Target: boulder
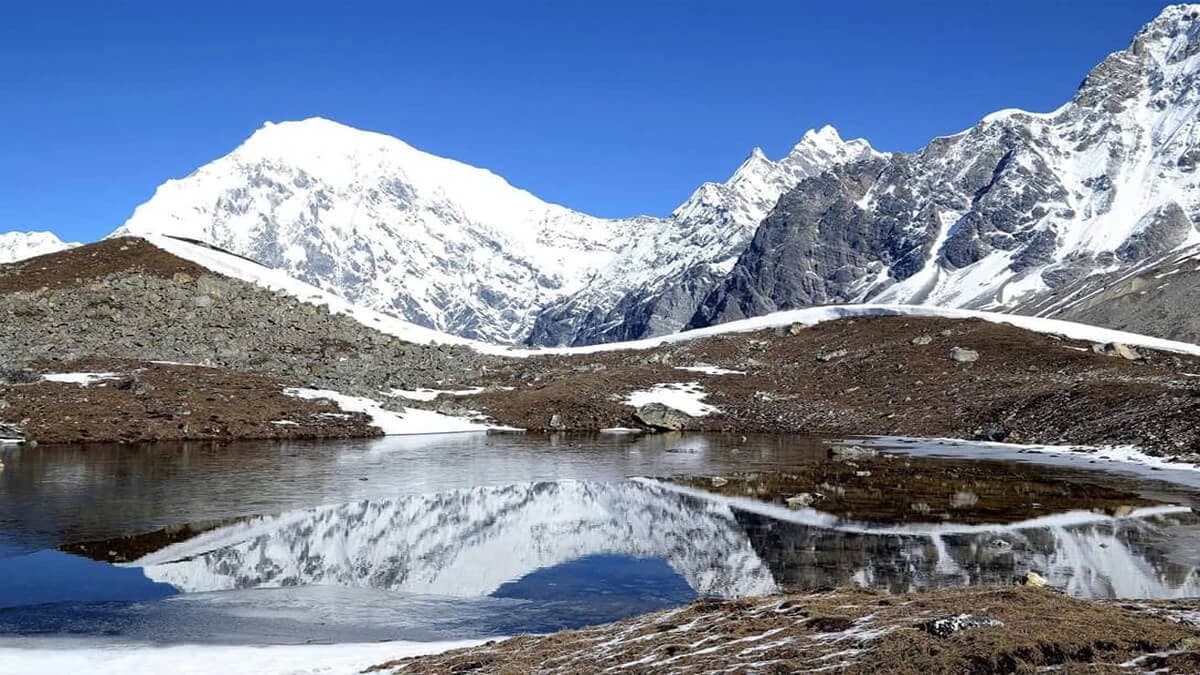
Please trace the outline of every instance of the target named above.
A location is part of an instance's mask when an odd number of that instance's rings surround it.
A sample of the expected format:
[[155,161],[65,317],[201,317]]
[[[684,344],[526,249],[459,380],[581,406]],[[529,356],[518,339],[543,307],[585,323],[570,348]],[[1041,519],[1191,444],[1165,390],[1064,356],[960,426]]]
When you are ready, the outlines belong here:
[[1130,360],[1140,360],[1146,358],[1142,354],[1132,347],[1126,344],[1113,342],[1105,344],[1093,344],[1092,348],[1093,352],[1108,356],[1114,356]]
[[980,356],[978,352],[973,350],[955,346],[949,351],[949,358],[955,362],[964,363],[970,363],[978,361]]
[[1048,579],[1036,571],[1030,570],[1026,574],[1022,580],[1022,585],[1033,587],[1044,587],[1048,585]]
[[925,632],[940,638],[946,638],[963,631],[991,627],[1001,627],[1005,624],[999,620],[988,616],[963,613],[955,615],[936,618],[919,624],[918,628]]
[[816,500],[815,496],[810,493],[801,493],[788,498],[784,501],[789,508],[796,509],[811,506]]
[[634,419],[646,426],[656,430],[671,431],[677,431],[683,429],[690,421],[690,416],[674,408],[658,403],[651,403],[638,407],[634,413]]

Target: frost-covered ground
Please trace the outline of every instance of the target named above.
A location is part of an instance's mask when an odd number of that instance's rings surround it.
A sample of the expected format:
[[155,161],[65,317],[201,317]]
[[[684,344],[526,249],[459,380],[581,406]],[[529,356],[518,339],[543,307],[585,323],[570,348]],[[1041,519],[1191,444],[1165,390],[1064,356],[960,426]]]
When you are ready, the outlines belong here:
[[383,642],[355,644],[245,646],[241,645],[161,645],[133,644],[101,640],[27,639],[0,638],[0,675],[61,675],[65,673],[88,673],[94,675],[116,675],[134,673],[174,673],[180,675],[220,673],[224,675],[296,675],[314,673],[337,675],[358,673],[374,663],[396,657],[436,654],[447,650],[475,646],[483,641],[428,642]]

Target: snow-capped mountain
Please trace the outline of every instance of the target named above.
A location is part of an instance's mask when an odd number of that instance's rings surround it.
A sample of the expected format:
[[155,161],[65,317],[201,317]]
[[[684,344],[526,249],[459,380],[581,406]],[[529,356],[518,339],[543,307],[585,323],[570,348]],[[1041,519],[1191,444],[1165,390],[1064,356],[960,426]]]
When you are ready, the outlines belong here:
[[836,303],[913,303],[1020,312],[1091,277],[1114,274],[1200,242],[1200,173],[1200,90],[1200,5],[1171,6],[1137,33],[1129,48],[1112,54],[1090,72],[1071,101],[1051,113],[1000,110],[966,131],[936,139],[916,153],[879,154],[863,140],[843,141],[831,127],[809,132],[786,157],[774,162],[756,149],[727,182],[705,184],[667,218],[600,219],[544,202],[487,171],[422,152],[394,138],[316,119],[265,126],[233,152],[182,179],[166,182],[117,234],[163,233],[201,240],[272,266],[351,301],[430,328],[488,341],[575,345],[641,338],[792,307]]
[[55,252],[79,246],[77,242],[64,242],[52,232],[37,231],[31,232],[13,231],[0,234],[0,264],[9,263]]
[[549,306],[540,314],[529,340],[530,344],[580,345],[637,339],[676,332],[686,324],[707,292],[729,271],[754,234],[755,229],[783,193],[807,178],[843,164],[882,157],[863,139],[844,141],[833,127],[811,130],[780,161],[772,161],[757,147],[726,183],[705,183],[668,218],[653,224],[594,276],[582,290]]
[[[204,241],[278,269],[354,302],[438,330],[492,342],[583,343],[674,332],[691,316],[696,303],[748,242],[754,228],[784,190],[829,164],[875,155],[864,141],[843,142],[831,127],[808,133],[786,158],[772,163],[757,149],[725,184],[705,184],[669,218],[600,219],[542,201],[485,170],[425,153],[387,135],[357,130],[322,118],[264,126],[233,152],[180,179],[166,182],[114,235],[164,234]],[[694,290],[680,298],[676,287],[685,279]]]
[[165,182],[114,235],[159,233],[201,240],[277,268],[349,300],[442,331],[497,342],[517,342],[529,332],[535,311],[553,300],[580,290],[588,276],[612,260],[621,246],[654,219],[609,220],[591,217],[541,200],[485,170],[423,152],[393,137],[358,130],[320,118],[264,126],[234,151],[181,179]]
[[964,132],[935,139],[920,151],[843,165],[800,184],[781,198],[723,284],[707,297],[691,323],[702,325],[798,306],[845,302],[902,302],[1006,310],[1092,274],[1106,273],[1200,242],[1195,220],[1200,216],[1200,5],[1173,5],[1138,32],[1129,48],[1112,54],[1088,74],[1071,101],[1049,114],[1004,109]]

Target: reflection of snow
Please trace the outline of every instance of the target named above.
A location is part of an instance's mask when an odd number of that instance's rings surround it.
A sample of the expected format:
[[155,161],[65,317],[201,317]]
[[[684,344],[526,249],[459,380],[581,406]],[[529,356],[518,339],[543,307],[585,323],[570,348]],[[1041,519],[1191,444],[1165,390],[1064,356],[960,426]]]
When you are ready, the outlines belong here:
[[699,594],[733,597],[774,592],[775,582],[728,508],[639,482],[603,483],[564,481],[467,490],[383,501],[369,501],[291,512],[215,530],[140,559],[147,576],[189,591],[313,584],[364,586],[444,596],[480,597],[533,571],[599,553],[663,559]]

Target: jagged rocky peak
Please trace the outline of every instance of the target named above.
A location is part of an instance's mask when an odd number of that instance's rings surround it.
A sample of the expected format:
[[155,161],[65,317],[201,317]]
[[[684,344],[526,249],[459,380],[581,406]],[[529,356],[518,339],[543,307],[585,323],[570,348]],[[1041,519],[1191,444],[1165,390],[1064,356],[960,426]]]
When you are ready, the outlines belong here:
[[75,247],[80,245],[74,242],[65,242],[53,233],[45,231],[12,231],[0,233],[0,264],[10,263]]
[[701,299],[724,277],[745,248],[759,224],[783,193],[802,180],[841,164],[881,157],[864,139],[844,141],[831,126],[807,132],[786,156],[775,162],[756,147],[725,183],[704,183],[670,217],[645,229],[579,292],[552,303],[540,313],[528,340],[530,344],[578,345],[636,339],[672,333],[683,327],[695,312]]
[[690,325],[701,325],[792,307],[835,302],[879,301],[1006,309],[1095,272],[1110,270],[1200,242],[1200,187],[1194,165],[1200,156],[1200,125],[1196,75],[1200,65],[1200,12],[1195,5],[1169,7],[1138,33],[1128,48],[1110,55],[1087,75],[1072,100],[1049,114],[1006,109],[987,116],[967,131],[935,139],[917,153],[875,157],[873,162],[838,165],[831,173],[803,180],[779,201],[723,284],[706,297]]

